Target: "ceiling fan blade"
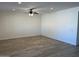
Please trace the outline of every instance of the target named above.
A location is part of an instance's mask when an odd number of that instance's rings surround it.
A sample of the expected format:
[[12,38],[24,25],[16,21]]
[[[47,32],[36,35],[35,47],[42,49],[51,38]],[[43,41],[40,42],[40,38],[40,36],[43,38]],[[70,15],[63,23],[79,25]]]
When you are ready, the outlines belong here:
[[36,8],[31,8],[31,10],[38,9]]
[[34,14],[40,14],[38,12],[34,12]]
[[18,9],[26,11],[29,11],[30,8],[18,8]]

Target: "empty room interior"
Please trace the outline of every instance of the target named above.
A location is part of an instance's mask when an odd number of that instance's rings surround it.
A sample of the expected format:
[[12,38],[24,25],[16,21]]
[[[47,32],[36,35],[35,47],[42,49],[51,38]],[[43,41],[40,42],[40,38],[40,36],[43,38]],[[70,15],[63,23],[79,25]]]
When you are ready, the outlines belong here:
[[0,2],[0,57],[79,57],[79,2]]

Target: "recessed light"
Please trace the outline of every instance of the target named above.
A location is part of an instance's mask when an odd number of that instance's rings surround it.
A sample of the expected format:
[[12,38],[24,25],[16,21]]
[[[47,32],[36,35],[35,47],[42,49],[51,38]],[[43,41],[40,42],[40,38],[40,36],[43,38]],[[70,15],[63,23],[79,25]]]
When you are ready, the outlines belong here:
[[49,8],[52,10],[53,10],[53,8]]
[[18,2],[18,4],[22,4],[22,2]]
[[15,11],[17,9],[12,9],[12,11]]

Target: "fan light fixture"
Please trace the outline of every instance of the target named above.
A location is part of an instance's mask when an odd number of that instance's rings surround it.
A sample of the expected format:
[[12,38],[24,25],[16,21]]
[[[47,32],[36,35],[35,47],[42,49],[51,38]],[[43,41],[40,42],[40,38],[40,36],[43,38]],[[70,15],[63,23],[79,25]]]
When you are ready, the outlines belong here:
[[33,16],[35,14],[30,14],[29,12],[29,16]]

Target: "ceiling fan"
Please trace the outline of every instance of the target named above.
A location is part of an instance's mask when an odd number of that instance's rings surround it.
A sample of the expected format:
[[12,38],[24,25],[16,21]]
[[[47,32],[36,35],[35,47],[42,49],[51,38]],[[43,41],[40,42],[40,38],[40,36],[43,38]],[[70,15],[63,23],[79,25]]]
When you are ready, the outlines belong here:
[[[37,15],[42,14],[47,12],[43,12],[43,11],[47,10],[51,10],[52,12],[53,8],[27,8],[25,9],[24,9],[26,13],[29,13],[29,16],[32,16],[36,14]],[[40,14],[39,12],[40,10]],[[49,12],[50,11],[48,11],[48,12]]]
[[[31,16],[43,14],[49,12],[50,12],[54,9],[52,8],[39,8],[32,7],[28,8],[18,8],[18,10],[23,11],[26,13],[28,13],[29,16]],[[40,13],[39,14],[39,12],[40,12]]]
[[31,16],[32,16],[36,14],[39,14],[39,12],[33,10],[38,9],[36,8],[30,8],[28,12],[30,17]]
[[37,8],[18,8],[18,10],[23,11],[23,9],[26,14],[27,12],[29,16],[39,15],[40,13],[39,14],[39,9]]

